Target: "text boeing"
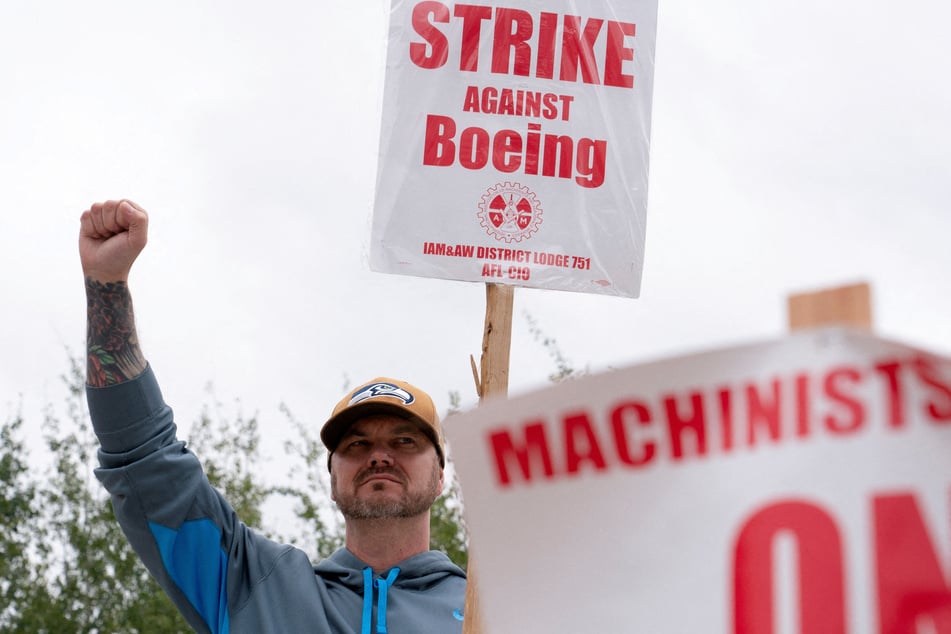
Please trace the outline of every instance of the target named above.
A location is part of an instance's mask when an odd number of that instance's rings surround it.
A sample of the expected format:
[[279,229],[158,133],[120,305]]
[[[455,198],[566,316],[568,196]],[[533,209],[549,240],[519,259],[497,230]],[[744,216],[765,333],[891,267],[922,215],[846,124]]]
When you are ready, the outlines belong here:
[[[635,36],[636,26],[632,23],[542,12],[537,16],[520,9],[461,4],[450,7],[440,2],[423,1],[413,6],[412,27],[421,40],[409,43],[409,58],[418,68],[433,69],[444,67],[457,50],[460,72],[477,72],[482,50],[490,55],[486,62],[493,74],[530,77],[627,89],[634,88],[634,75],[625,72],[624,65],[635,57],[628,39]],[[580,187],[597,188],[604,183],[608,144],[606,139],[578,138],[565,134],[542,132],[541,123],[531,122],[523,130],[507,129],[492,131],[476,124],[460,129],[453,117],[440,114],[427,114],[422,165],[443,167],[458,165],[474,171],[491,166],[504,174],[522,170],[524,174],[573,179]],[[461,110],[499,116],[554,118],[551,93],[469,86]],[[458,42],[451,41],[440,25],[449,24],[454,20],[462,27]],[[558,118],[568,122],[568,105],[573,97],[561,96],[563,110]],[[547,101],[544,113],[526,106],[534,98]],[[483,23],[488,23],[492,46],[482,47]]]

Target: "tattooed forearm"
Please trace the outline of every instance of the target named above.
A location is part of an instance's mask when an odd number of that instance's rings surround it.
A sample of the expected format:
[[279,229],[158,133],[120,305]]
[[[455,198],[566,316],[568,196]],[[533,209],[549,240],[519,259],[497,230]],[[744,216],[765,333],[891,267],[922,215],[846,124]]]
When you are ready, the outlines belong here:
[[131,296],[125,282],[101,283],[86,277],[87,308],[87,381],[90,386],[101,387],[122,382],[135,377],[145,370],[146,364],[137,340]]

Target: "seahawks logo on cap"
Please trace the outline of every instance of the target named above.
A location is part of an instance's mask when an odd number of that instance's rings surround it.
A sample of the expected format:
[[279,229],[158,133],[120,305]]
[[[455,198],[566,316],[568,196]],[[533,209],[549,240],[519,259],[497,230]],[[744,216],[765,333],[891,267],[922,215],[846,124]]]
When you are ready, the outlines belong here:
[[351,406],[368,399],[383,396],[393,397],[402,400],[405,405],[413,403],[415,399],[413,395],[401,387],[389,383],[379,382],[364,387],[353,394],[347,406]]

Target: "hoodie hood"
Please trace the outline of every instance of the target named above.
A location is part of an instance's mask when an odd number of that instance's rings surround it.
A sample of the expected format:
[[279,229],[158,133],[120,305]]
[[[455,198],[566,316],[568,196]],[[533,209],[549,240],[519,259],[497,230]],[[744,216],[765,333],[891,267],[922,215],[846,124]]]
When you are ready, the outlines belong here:
[[361,634],[387,634],[387,621],[391,615],[400,618],[408,611],[415,611],[411,597],[430,595],[444,595],[440,598],[433,597],[433,605],[440,605],[445,612],[457,621],[462,621],[462,607],[446,600],[451,596],[461,596],[457,593],[447,593],[447,589],[454,586],[464,594],[465,573],[442,552],[429,551],[413,556],[378,574],[369,566],[344,547],[314,566],[314,572],[329,586],[337,585],[344,586],[361,598]]
[[[424,590],[448,577],[458,577],[464,581],[467,574],[440,551],[426,551],[395,564],[401,570],[393,585],[408,590]],[[363,570],[369,566],[345,548],[340,548],[331,555],[314,566],[315,573],[326,580],[336,582],[356,590],[362,589],[364,582]],[[382,571],[384,577],[389,571]]]

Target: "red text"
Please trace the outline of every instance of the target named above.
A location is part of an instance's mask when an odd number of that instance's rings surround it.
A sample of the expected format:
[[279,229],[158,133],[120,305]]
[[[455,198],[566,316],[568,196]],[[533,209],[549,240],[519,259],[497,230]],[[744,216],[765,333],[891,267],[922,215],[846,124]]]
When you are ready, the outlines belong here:
[[[413,63],[426,70],[443,67],[453,55],[460,71],[476,72],[483,61],[488,61],[492,73],[576,82],[626,88],[633,88],[634,76],[625,71],[625,65],[634,59],[634,52],[629,40],[636,35],[636,25],[632,23],[544,12],[535,15],[520,9],[456,3],[452,9],[442,2],[424,1],[416,4],[412,14],[412,27],[423,40],[409,43],[409,57]],[[442,28],[454,20],[461,24],[461,38],[452,44]],[[491,47],[481,47],[484,23],[490,26]],[[489,60],[482,60],[483,51],[487,51]]]
[[[605,409],[596,411],[584,406],[565,411],[553,417],[530,420],[488,431],[487,440],[498,486],[504,487],[562,476],[575,477],[585,470],[644,469],[662,460],[675,463],[789,442],[801,442],[820,436],[843,439],[876,428],[897,431],[907,426],[910,408],[915,407],[926,422],[951,427],[951,379],[934,360],[922,356],[909,359],[885,359],[866,367],[844,365],[832,367],[819,374],[803,373],[767,380],[660,394],[647,398],[634,394],[621,394]],[[870,409],[884,413],[884,419],[871,420]]]

